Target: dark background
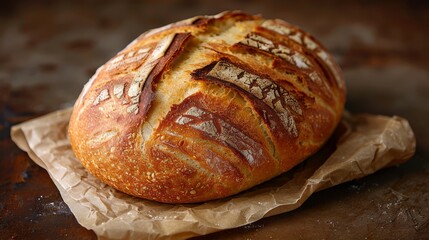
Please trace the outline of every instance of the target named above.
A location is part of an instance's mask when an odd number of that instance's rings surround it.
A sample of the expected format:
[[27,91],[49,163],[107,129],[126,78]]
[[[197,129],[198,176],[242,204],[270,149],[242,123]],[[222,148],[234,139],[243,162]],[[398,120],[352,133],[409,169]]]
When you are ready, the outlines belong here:
[[429,5],[429,1],[241,1],[216,0],[192,1],[0,1],[0,239],[94,239],[95,235],[78,224],[44,169],[37,166],[10,140],[10,126],[52,111],[72,106],[83,86],[96,69],[144,31],[196,15],[215,14],[225,10],[239,9],[254,14],[261,14],[267,18],[280,18],[300,26],[320,40],[334,55],[343,69],[348,89],[347,106],[348,111],[388,115],[399,115],[409,120],[417,138],[417,153],[411,160],[403,165],[382,170],[368,177],[350,182],[315,194],[298,210],[265,219],[243,227],[206,236],[201,239],[429,239]]

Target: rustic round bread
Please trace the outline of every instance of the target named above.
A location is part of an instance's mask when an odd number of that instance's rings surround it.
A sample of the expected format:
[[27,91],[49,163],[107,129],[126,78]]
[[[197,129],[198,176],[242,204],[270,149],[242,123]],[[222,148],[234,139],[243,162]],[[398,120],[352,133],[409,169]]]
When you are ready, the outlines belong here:
[[123,192],[142,198],[168,203],[188,203],[205,201],[233,195],[288,171],[321,148],[333,132],[341,118],[345,100],[345,84],[339,68],[330,54],[311,36],[295,26],[281,20],[266,20],[261,17],[238,12],[225,12],[214,16],[200,16],[145,32],[100,68],[85,86],[76,103],[70,120],[69,135],[74,153],[88,171],[105,183]]

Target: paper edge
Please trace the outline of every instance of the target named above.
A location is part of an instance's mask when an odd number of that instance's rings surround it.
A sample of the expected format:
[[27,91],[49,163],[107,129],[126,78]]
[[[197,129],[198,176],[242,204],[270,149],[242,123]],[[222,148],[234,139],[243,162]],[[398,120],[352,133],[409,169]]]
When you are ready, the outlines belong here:
[[41,159],[31,148],[27,140],[28,139],[24,132],[24,129],[28,128],[29,124],[31,127],[35,123],[37,123],[36,126],[47,125],[43,120],[46,119],[50,119],[55,118],[57,121],[61,119],[66,115],[70,114],[74,107],[70,107],[65,109],[57,110],[39,117],[37,117],[19,124],[12,126],[10,131],[10,135],[13,142],[22,150],[28,153],[31,159],[38,165],[46,170],[47,168],[45,163]]
[[16,125],[11,128],[11,138],[14,143],[22,150],[25,151],[34,162],[41,167],[46,170],[47,168],[45,164],[43,162],[37,155],[30,147],[28,143],[27,139],[23,131],[22,126],[24,124],[18,124],[20,125]]

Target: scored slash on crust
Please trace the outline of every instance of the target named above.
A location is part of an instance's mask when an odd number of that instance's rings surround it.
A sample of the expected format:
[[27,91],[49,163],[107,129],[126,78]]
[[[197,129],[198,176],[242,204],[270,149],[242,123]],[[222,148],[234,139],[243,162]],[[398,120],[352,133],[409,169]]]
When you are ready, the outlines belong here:
[[304,56],[298,52],[292,50],[283,45],[279,44],[275,45],[272,41],[255,33],[250,33],[244,40],[239,43],[252,47],[271,53],[285,60],[299,68],[303,69],[307,69],[312,66],[311,62]]
[[143,65],[138,69],[134,78],[128,90],[128,95],[131,100],[131,105],[127,108],[127,112],[137,114],[139,110],[138,104],[139,104],[141,92],[144,84],[146,80],[150,73],[156,65],[158,61],[165,53],[173,41],[176,34],[170,34],[160,40],[156,46],[150,54]]
[[252,95],[263,102],[276,112],[285,128],[292,136],[297,137],[298,135],[298,130],[294,119],[292,113],[300,115],[302,114],[302,110],[297,100],[283,88],[278,85],[271,80],[259,76],[246,71],[243,69],[231,63],[224,60],[215,63],[213,67],[206,75],[206,77],[211,77],[234,85]]
[[110,98],[110,96],[108,90],[109,89],[103,89],[96,98],[93,103],[93,105],[98,105],[99,103],[104,101]]
[[311,80],[319,84],[323,83],[318,73],[312,69],[312,64],[310,60],[302,54],[287,47],[281,44],[276,44],[272,41],[253,32],[246,36],[246,38],[238,43],[250,47],[255,48],[274,55],[281,58],[297,68],[306,70],[311,72],[308,75]]
[[[144,62],[136,71],[128,89],[127,94],[130,99],[130,106],[127,107],[127,112],[137,114],[139,110],[139,106],[140,96],[145,82],[151,72],[159,61],[164,55],[172,43],[176,34],[170,34],[161,39],[148,55],[149,49],[147,48],[143,48],[120,55],[114,58],[106,68],[107,72],[120,66],[140,61],[147,57]],[[96,98],[93,103],[93,105],[97,105],[101,102],[110,98],[109,89],[103,89]],[[118,84],[114,86],[113,93],[115,97],[120,98],[124,96],[125,84]]]
[[[335,65],[332,58],[328,54],[326,51],[308,36],[297,29],[280,20],[266,20],[262,23],[261,27],[287,37],[302,46],[316,53],[316,54],[328,67],[334,76],[335,80],[337,84],[340,88],[344,88],[344,84],[341,75],[339,71]],[[312,75],[310,75],[310,78],[312,78]]]
[[125,85],[126,84],[118,84],[114,86],[114,90],[113,90],[115,97],[117,97],[119,99],[123,96]]
[[247,160],[249,164],[254,165],[263,157],[261,145],[238,129],[233,126],[224,120],[214,117],[214,115],[194,106],[189,108],[186,112],[178,117],[175,122],[180,125],[187,125],[197,130],[204,132],[214,139],[224,143],[239,152]]

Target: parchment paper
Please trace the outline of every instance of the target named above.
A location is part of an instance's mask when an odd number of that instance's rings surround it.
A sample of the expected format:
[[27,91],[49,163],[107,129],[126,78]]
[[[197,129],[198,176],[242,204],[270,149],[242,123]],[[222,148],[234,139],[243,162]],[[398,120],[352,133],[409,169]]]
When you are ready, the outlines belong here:
[[348,181],[368,175],[382,168],[408,160],[415,153],[415,137],[407,121],[403,118],[369,115],[346,115],[332,138],[318,153],[287,173],[249,190],[229,198],[197,204],[175,205],[158,203],[129,196],[117,191],[101,182],[86,171],[75,157],[71,149],[66,132],[71,109],[66,109],[14,126],[11,133],[13,139],[37,164],[46,169],[59,190],[64,200],[68,205],[80,224],[86,228],[94,230],[100,239],[181,239],[245,225],[266,217],[296,209],[314,192]]

